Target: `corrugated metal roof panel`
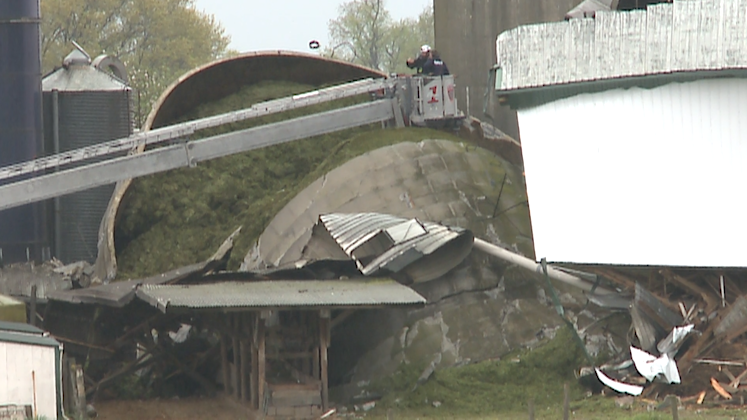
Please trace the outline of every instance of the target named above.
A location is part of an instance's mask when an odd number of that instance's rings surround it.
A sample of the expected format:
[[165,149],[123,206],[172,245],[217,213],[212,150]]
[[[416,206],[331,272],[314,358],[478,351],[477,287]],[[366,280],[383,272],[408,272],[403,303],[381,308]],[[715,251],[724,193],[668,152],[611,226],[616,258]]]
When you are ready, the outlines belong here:
[[[356,260],[361,272],[365,275],[371,275],[383,269],[396,273],[415,261],[434,252],[441,247],[469,232],[462,228],[445,226],[429,222],[421,222],[416,219],[410,219],[379,213],[332,213],[319,216],[319,221],[347,255]],[[368,251],[362,256],[356,252],[367,246],[377,238],[381,238],[380,234],[385,235],[384,245],[378,243],[370,248],[375,250],[374,256]],[[431,279],[418,279],[423,282]],[[457,266],[461,259],[453,264]]]
[[0,331],[7,332],[18,332],[30,334],[34,334],[43,335],[44,331],[34,326],[27,324],[21,323],[0,321]]
[[4,342],[34,345],[40,346],[60,348],[61,344],[54,339],[48,336],[43,336],[26,334],[14,332],[8,332],[0,331],[0,342]]
[[270,308],[347,307],[362,307],[425,304],[425,299],[413,290],[392,280],[369,280],[287,281],[234,282],[192,285],[142,285],[137,291],[137,296],[165,313],[171,308],[196,309],[235,309],[239,308],[254,309]]
[[[747,23],[747,0],[674,0],[674,4],[661,4],[649,6],[646,11],[597,11],[594,20],[593,34],[589,36],[586,25],[579,24],[578,20],[530,25],[507,31],[499,35],[497,41],[498,64],[502,69],[502,77],[498,84],[500,93],[508,94],[515,90],[573,83],[591,80],[602,80],[683,72],[746,69],[747,65],[747,38],[743,30]],[[593,51],[590,66],[587,51]]]
[[42,87],[44,91],[58,90],[66,92],[77,91],[119,91],[130,90],[132,89],[115,77],[90,65],[72,65],[67,68],[62,67],[42,79]]

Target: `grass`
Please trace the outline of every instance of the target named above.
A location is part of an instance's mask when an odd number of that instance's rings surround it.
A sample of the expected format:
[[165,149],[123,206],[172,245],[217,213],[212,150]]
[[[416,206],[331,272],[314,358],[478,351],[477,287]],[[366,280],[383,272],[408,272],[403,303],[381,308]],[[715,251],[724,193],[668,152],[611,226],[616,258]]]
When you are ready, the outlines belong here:
[[[497,361],[486,361],[465,366],[449,368],[435,372],[428,382],[415,388],[416,381],[424,367],[416,364],[404,365],[397,373],[374,384],[371,389],[386,395],[379,405],[385,408],[400,409],[428,414],[434,410],[449,415],[477,416],[497,412],[526,412],[529,396],[533,398],[537,412],[561,404],[563,397],[563,383],[569,382],[571,395],[574,400],[585,396],[585,390],[577,383],[573,370],[584,362],[582,353],[572,341],[570,333],[565,329],[561,329],[553,340],[538,348],[510,354]],[[432,406],[434,402],[441,403],[437,409]]]
[[[606,388],[605,395],[593,394],[579,384],[574,372],[587,362],[566,328],[560,328],[554,338],[541,347],[510,353],[499,360],[483,362],[436,371],[427,383],[417,387],[416,383],[425,366],[415,363],[404,365],[393,376],[374,382],[368,387],[368,391],[384,395],[374,409],[366,414],[366,418],[427,419],[528,419],[529,400],[533,400],[535,419],[557,419],[563,417],[563,385],[569,383],[571,419],[612,419],[663,420],[672,418],[670,408],[658,408],[659,402],[637,398],[630,406],[623,408],[617,406],[615,393]],[[747,410],[698,407],[691,406],[679,410],[680,419],[730,419],[747,418]]]
[[[596,396],[572,402],[570,406],[570,418],[582,420],[668,420],[673,418],[669,409],[659,410],[644,404],[631,409],[623,409],[616,406],[611,397]],[[427,411],[419,411],[396,409],[387,410],[377,408],[366,414],[366,419],[375,420],[392,418],[397,420],[414,419],[469,419],[524,420],[529,418],[527,411],[521,412],[494,412],[478,414],[467,414],[443,412],[438,408],[432,408]],[[702,409],[688,408],[678,410],[679,418],[683,420],[708,419],[719,420],[727,420],[744,419],[747,415],[747,409]],[[550,419],[554,420],[563,418],[562,405],[541,410],[535,409],[535,419]]]
[[[118,279],[139,278],[200,261],[210,256],[218,245],[238,226],[243,225],[242,233],[237,240],[228,268],[237,269],[241,260],[277,212],[298,193],[316,179],[350,159],[371,150],[402,142],[435,138],[459,141],[457,137],[435,130],[411,128],[396,130],[382,130],[378,125],[348,130],[213,160],[192,168],[186,168],[136,179],[124,199],[115,230],[118,265]],[[248,106],[257,102],[310,90],[310,86],[284,82],[262,82],[216,102],[205,105],[184,119],[204,117]],[[358,97],[270,116],[205,131],[202,137],[273,122],[301,115],[356,103],[367,99]]]

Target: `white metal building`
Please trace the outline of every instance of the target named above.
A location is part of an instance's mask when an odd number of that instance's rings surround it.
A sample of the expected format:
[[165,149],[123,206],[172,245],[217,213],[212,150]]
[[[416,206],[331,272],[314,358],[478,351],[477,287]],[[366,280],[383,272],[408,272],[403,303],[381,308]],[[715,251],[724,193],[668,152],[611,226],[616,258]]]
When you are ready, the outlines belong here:
[[496,87],[502,101],[517,109],[536,255],[557,262],[716,267],[747,266],[742,243],[747,234],[747,201],[743,194],[747,179],[747,0],[676,0],[637,11],[596,13],[596,18],[573,19],[563,22],[524,26],[502,33],[497,40],[498,61]]
[[30,406],[34,416],[50,419],[62,418],[62,379],[61,368],[62,346],[59,342],[44,334],[42,330],[26,324],[0,322],[0,406]]

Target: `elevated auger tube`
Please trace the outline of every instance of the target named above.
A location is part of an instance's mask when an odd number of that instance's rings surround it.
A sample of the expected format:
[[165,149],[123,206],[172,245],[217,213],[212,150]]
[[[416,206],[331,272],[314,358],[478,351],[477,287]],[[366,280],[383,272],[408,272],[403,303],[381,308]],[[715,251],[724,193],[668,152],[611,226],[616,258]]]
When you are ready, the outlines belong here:
[[[543,275],[542,267],[539,263],[478,238],[474,238],[474,248],[478,250],[525,269]],[[587,281],[580,278],[559,270],[551,266],[547,266],[547,271],[550,278],[579,288],[585,291],[591,291],[593,285]],[[609,294],[613,292],[600,286],[595,289],[595,294]]]

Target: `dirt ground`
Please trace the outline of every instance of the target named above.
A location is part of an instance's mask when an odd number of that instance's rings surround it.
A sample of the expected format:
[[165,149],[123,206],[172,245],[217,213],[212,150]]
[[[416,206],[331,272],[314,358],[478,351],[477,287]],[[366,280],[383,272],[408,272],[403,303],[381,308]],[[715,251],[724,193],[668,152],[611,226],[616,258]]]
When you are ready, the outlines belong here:
[[94,404],[98,414],[97,418],[104,420],[160,420],[164,419],[195,420],[220,419],[254,419],[252,411],[227,397],[217,397],[215,398],[195,398],[139,401],[135,400],[117,400],[101,401]]

